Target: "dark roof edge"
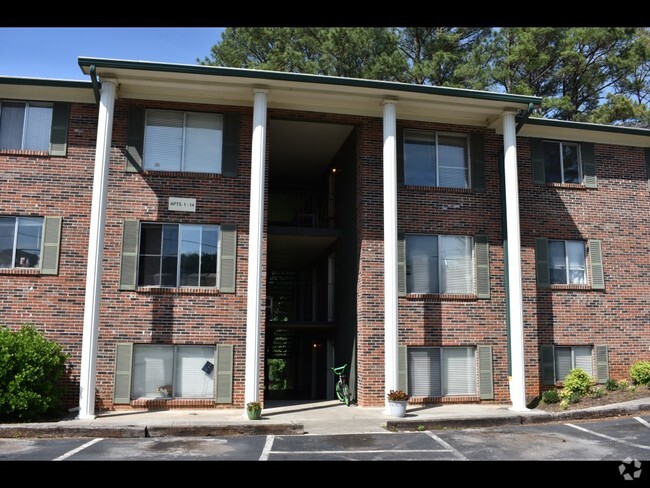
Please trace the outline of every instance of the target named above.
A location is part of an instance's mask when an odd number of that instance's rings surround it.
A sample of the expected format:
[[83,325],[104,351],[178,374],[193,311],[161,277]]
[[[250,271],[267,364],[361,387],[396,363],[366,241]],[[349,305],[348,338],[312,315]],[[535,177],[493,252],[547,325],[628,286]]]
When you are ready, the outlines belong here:
[[533,96],[519,95],[446,87],[410,84],[384,81],[337,77],[320,75],[221,67],[140,61],[79,57],[78,62],[81,68],[93,65],[97,67],[160,71],[165,72],[248,78],[298,82],[305,82],[332,85],[392,90],[406,92],[430,94],[506,102],[541,104],[542,98]]
[[526,120],[526,125],[534,125],[573,129],[597,131],[624,134],[650,137],[650,129],[639,128],[620,126],[600,124],[570,121],[555,119],[548,119],[536,117],[531,117]]
[[92,83],[89,81],[56,79],[38,78],[18,77],[0,76],[0,84],[9,85],[50,86],[51,87],[74,88],[92,89]]

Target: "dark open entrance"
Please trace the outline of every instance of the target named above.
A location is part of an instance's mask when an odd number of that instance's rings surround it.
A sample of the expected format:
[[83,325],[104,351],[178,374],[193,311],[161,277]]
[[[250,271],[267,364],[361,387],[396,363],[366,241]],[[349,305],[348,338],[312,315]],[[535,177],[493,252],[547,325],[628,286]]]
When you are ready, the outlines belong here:
[[353,377],[352,353],[356,331],[356,238],[356,131],[354,126],[328,123],[272,119],[269,128],[269,174],[267,272],[266,302],[265,399],[308,400],[334,398],[334,376],[330,368],[341,363],[351,364]]

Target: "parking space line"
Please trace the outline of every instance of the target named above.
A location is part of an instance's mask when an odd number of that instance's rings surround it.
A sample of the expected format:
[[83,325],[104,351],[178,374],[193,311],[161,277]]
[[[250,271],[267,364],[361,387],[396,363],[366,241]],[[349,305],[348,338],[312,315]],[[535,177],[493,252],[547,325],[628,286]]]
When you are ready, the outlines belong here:
[[259,461],[267,461],[271,452],[275,437],[275,435],[268,435],[261,455],[259,459]]
[[369,450],[358,450],[318,450],[296,451],[273,451],[273,454],[355,454],[359,453],[362,454],[385,453],[420,453],[443,452],[450,452],[446,449],[435,450],[431,449],[393,450],[395,449]]
[[650,423],[640,417],[635,417],[633,418],[647,427],[650,428]]
[[60,456],[52,460],[55,461],[60,461],[66,459],[75,454],[81,451],[102,440],[104,439],[102,438],[96,438]]
[[603,438],[616,442],[624,444],[642,449],[650,450],[650,446],[646,446],[634,443],[621,439],[620,439],[596,432],[590,430],[570,423],[566,423],[565,425],[590,434]]
[[425,433],[436,441],[441,445],[454,454],[458,459],[463,460],[467,460],[469,459],[460,452],[445,441],[430,431],[426,431]]

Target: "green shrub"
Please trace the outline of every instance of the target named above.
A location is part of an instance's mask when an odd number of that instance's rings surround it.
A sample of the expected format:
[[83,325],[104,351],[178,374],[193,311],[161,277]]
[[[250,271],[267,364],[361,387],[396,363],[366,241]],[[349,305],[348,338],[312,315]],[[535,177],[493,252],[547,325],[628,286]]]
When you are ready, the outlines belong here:
[[583,395],[580,393],[576,391],[573,392],[572,391],[569,397],[569,401],[571,404],[578,403],[579,403]]
[[630,375],[636,385],[650,385],[650,361],[636,361],[630,369]]
[[606,390],[610,391],[614,391],[619,389],[619,385],[617,381],[613,378],[609,378],[607,381],[605,386]]
[[0,327],[0,418],[6,421],[34,421],[60,414],[64,390],[59,383],[65,371],[65,363],[68,357],[57,343],[49,341],[34,326],[26,325],[17,331],[12,331],[5,327]]
[[542,395],[542,401],[547,404],[552,404],[557,403],[561,400],[560,399],[559,393],[557,389],[551,389],[553,390],[548,390],[543,392]]
[[564,410],[566,410],[569,406],[569,399],[562,399],[560,402],[560,407]]
[[629,383],[627,380],[623,379],[623,380],[618,381],[618,389],[621,390],[625,391],[626,390],[629,388]]
[[591,391],[590,395],[595,398],[601,398],[607,395],[607,392],[605,388],[600,387],[596,387],[591,390]]
[[568,374],[563,383],[563,391],[567,391],[566,395],[570,397],[570,394],[575,392],[580,394],[582,396],[587,395],[593,382],[592,378],[583,370],[579,368],[575,368]]

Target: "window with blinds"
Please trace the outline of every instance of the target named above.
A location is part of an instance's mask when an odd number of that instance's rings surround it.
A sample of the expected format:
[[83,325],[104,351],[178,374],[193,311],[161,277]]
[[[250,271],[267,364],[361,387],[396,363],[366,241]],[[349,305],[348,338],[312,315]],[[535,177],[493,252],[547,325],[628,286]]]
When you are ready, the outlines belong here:
[[214,372],[212,368],[205,368],[206,363],[214,364],[215,346],[193,346],[147,345],[134,345],[133,360],[133,375],[132,394],[133,398],[147,397],[214,398]]
[[5,268],[9,269],[18,268],[35,268],[39,267],[40,262],[43,233],[43,225],[44,219],[41,217],[0,217],[0,268]]
[[474,292],[473,238],[465,236],[444,236],[407,234],[405,238],[406,244],[406,266],[407,292],[419,294],[469,294]]
[[406,129],[403,136],[404,140],[404,184],[409,185],[456,188],[470,188],[469,144],[467,135],[443,134],[430,131]]
[[587,284],[586,267],[586,258],[585,245],[584,241],[566,240],[548,240],[549,275],[551,284]]
[[5,102],[0,103],[0,149],[34,150],[45,151],[49,150],[52,122],[53,104],[30,102]]
[[589,376],[593,377],[594,373],[593,369],[592,348],[588,346],[576,346],[572,347],[555,347],[555,373],[557,381],[563,381],[572,369],[579,368],[585,371]]
[[223,140],[223,116],[219,114],[150,109],[146,111],[143,165],[145,170],[194,172],[201,173],[221,173]]
[[477,395],[477,376],[476,349],[469,347],[450,347],[446,348],[434,347],[408,347],[408,375],[409,395],[414,396],[431,397],[469,395]]

